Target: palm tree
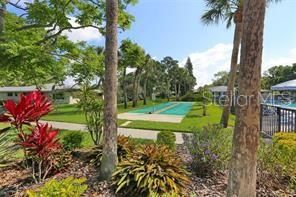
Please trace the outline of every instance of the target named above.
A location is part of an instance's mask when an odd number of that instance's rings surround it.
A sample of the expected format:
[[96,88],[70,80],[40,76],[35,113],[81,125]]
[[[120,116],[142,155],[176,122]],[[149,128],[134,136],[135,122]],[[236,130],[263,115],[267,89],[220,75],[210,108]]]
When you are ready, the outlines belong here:
[[[260,87],[260,82],[262,58],[264,21],[265,15],[266,0],[244,0],[243,23],[244,24],[241,48],[240,65],[240,69],[238,81],[239,85],[239,95],[242,95],[238,101],[234,134],[233,139],[232,157],[230,165],[228,184],[227,196],[256,197],[256,154],[259,142],[259,121],[260,101],[259,97]],[[242,102],[242,106],[238,104]]]
[[103,152],[100,170],[100,178],[103,180],[107,180],[111,178],[112,174],[116,167],[118,161],[117,154],[117,66],[118,62],[117,39],[118,10],[118,0],[106,0],[106,26],[105,57],[105,81],[109,82],[104,84],[104,132],[103,130],[104,137]]
[[206,24],[217,23],[221,20],[227,21],[227,28],[229,28],[234,21],[235,27],[233,42],[233,47],[232,52],[230,69],[227,90],[227,97],[221,118],[221,123],[225,129],[228,125],[228,122],[230,110],[230,106],[231,104],[230,99],[232,99],[233,92],[236,75],[238,61],[238,57],[239,49],[241,41],[243,24],[242,21],[242,13],[243,7],[242,0],[206,0],[207,7],[211,8],[201,17],[202,21]]

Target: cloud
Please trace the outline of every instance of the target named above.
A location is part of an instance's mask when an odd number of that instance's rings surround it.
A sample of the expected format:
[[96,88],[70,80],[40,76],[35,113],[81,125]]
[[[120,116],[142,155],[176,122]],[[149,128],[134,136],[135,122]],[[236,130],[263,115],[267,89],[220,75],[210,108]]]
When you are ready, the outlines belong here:
[[[96,44],[101,41],[103,37],[101,33],[98,30],[98,29],[90,27],[86,27],[88,28],[79,29],[75,29],[70,31],[64,31],[63,35],[67,35],[70,40],[75,42],[82,41],[90,42]],[[70,22],[72,25],[74,27],[79,25],[74,17],[70,17]]]
[[[229,70],[230,64],[230,59],[232,48],[232,44],[226,44],[220,43],[218,44],[217,44],[213,47],[204,51],[191,53],[189,56],[192,62],[193,66],[193,70],[194,74],[197,79],[197,86],[200,86],[211,83],[213,78],[214,74],[222,70]],[[184,65],[186,63],[187,57],[181,61],[181,65]]]
[[293,48],[288,51],[287,56],[280,56],[269,58],[268,59],[264,53],[263,58],[262,70],[263,72],[267,70],[271,67],[278,65],[291,65],[292,63],[296,63],[296,48]]
[[[230,63],[232,48],[232,44],[219,43],[211,48],[204,50],[206,51],[195,52],[188,55],[190,57],[193,64],[193,70],[194,74],[197,79],[197,87],[200,86],[211,83],[214,78],[214,74],[220,71],[229,71],[230,67]],[[262,73],[272,66],[281,65],[291,65],[292,63],[296,63],[296,48],[292,48],[294,49],[290,49],[286,56],[271,57],[273,58],[267,57],[264,53],[263,58],[262,69]],[[181,62],[182,67],[186,63],[187,57],[185,57]]]

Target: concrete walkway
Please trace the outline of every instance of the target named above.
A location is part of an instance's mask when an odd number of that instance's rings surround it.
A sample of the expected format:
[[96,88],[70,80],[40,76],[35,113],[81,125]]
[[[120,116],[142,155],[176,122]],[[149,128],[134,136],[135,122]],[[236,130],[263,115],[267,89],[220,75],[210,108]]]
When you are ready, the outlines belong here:
[[162,114],[158,114],[152,113],[154,114],[136,113],[131,113],[128,112],[124,113],[118,114],[118,118],[120,119],[127,120],[141,120],[148,121],[165,122],[176,123],[180,123],[184,117],[184,115],[172,115]]
[[[139,129],[123,128],[118,128],[118,134],[121,135],[129,136],[133,138],[139,138],[156,140],[157,139],[157,135],[159,132],[160,131],[150,130]],[[39,122],[51,124],[53,128],[63,129],[70,130],[76,130],[87,131],[86,126],[85,124],[69,123],[63,122],[45,121],[41,121]],[[183,144],[184,141],[183,140],[182,133],[178,132],[174,132],[176,136],[176,144]]]

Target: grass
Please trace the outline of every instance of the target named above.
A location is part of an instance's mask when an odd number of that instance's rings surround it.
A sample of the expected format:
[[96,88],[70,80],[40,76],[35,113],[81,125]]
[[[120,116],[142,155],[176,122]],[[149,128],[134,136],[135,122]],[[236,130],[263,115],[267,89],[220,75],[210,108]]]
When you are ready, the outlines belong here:
[[[219,124],[222,112],[222,111],[221,107],[217,106],[211,105],[207,107],[207,116],[203,116],[202,113],[203,112],[202,107],[199,103],[195,103],[190,111],[185,117],[182,121],[181,123],[171,123],[159,122],[143,121],[137,120],[133,121],[128,125],[124,127],[129,128],[147,129],[164,130],[183,132],[190,132],[195,128],[200,128],[208,124]],[[229,122],[229,126],[233,126],[235,117],[231,114]]]
[[[78,106],[79,105],[57,105],[56,107],[55,105],[55,110],[46,116],[42,118],[43,120],[54,121],[63,122],[76,123],[85,124],[86,122],[85,118],[81,110]],[[152,106],[153,102],[149,100],[148,102],[147,100],[147,105],[144,106],[142,101],[138,101],[138,106],[135,108],[132,107],[132,103],[128,101],[128,105],[127,109],[124,109],[124,105],[119,103],[118,108],[118,113],[123,113],[132,110],[138,109],[143,107]],[[126,120],[118,120],[118,125],[121,125]],[[163,100],[158,100],[154,102],[157,103],[161,103],[165,101]]]
[[[136,120],[133,121],[125,127],[128,128],[144,129],[161,130],[165,130],[181,132],[191,132],[195,128],[200,128],[208,124],[216,124],[220,122],[220,118],[222,113],[222,108],[218,106],[211,105],[207,107],[207,116],[202,116],[202,107],[199,103],[195,103],[189,113],[184,118],[181,123],[174,123],[156,122]],[[58,105],[53,112],[43,118],[43,120],[65,122],[85,124],[86,122],[83,114],[77,105]],[[144,107],[142,102],[139,102],[137,108],[132,108],[130,101],[128,104],[128,108],[124,109],[123,103],[118,105],[118,112],[121,113],[140,108],[153,105],[152,101],[148,101],[147,105]],[[233,115],[230,115],[229,125],[232,126],[234,125],[234,119],[235,119]],[[118,125],[120,125],[127,120],[118,119]],[[158,100],[156,103],[164,102],[164,100]]]

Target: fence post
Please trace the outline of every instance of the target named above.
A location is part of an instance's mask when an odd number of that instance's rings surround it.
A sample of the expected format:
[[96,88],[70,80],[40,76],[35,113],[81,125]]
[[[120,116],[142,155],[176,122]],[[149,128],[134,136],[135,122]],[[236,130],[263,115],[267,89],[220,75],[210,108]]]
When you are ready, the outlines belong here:
[[262,118],[263,114],[263,106],[264,105],[260,104],[260,133],[262,130],[262,122],[263,116]]
[[277,108],[277,112],[278,122],[278,132],[282,131],[281,130],[281,110],[278,106]]

